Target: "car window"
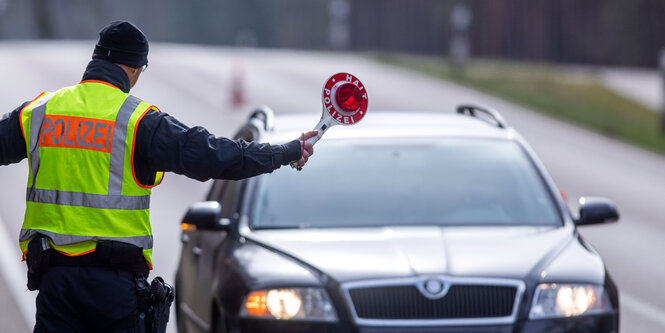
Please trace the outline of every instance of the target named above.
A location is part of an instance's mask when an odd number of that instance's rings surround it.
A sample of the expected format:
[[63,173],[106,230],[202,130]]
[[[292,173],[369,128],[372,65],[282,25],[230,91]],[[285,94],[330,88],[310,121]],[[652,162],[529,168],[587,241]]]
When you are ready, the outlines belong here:
[[329,141],[316,146],[316,152],[301,173],[284,168],[260,177],[253,205],[252,224],[254,228],[283,228],[424,225],[555,225],[561,223],[550,193],[525,151],[515,141],[482,139],[446,139],[434,141],[367,142],[359,141]]

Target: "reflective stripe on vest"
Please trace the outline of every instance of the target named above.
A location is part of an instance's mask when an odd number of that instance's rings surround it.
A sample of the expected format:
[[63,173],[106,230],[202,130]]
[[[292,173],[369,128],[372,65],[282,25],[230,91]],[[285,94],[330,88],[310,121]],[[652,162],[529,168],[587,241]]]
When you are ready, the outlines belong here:
[[45,114],[46,103],[53,97],[53,94],[46,96],[38,101],[38,104],[33,109],[33,115],[31,119],[29,152],[30,162],[33,185],[39,168],[40,162],[38,145],[41,128]]
[[75,192],[39,189],[33,187],[28,189],[26,200],[30,202],[75,206],[79,206],[95,208],[110,209],[117,209],[134,210],[149,209],[150,203],[150,195],[141,196],[103,195]]
[[62,245],[73,244],[91,240],[96,241],[117,241],[136,245],[148,250],[153,247],[153,236],[116,237],[94,237],[58,234],[53,232],[42,230],[22,229],[20,232],[20,241],[25,241],[34,238],[38,233],[49,237],[52,242],[56,245]]
[[[138,123],[148,111],[156,108],[110,85],[100,82],[85,81],[75,86],[64,88],[54,93],[42,94],[21,111],[21,125],[29,158],[30,172],[26,194],[26,213],[19,239],[21,249],[25,255],[29,241],[38,234],[47,235],[55,249],[67,255],[81,255],[95,250],[97,241],[117,241],[140,246],[151,269],[153,240],[149,218],[150,188],[137,182],[133,167],[134,150]],[[157,172],[155,179],[160,181],[164,173]]]

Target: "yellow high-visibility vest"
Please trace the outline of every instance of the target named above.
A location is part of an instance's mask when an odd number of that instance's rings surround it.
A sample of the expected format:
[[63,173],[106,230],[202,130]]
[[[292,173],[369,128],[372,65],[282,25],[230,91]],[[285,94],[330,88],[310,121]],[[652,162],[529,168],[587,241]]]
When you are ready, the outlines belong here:
[[154,185],[146,186],[139,183],[134,172],[134,150],[137,128],[141,119],[149,110],[157,108],[103,81],[85,81],[52,93],[43,93],[21,110],[21,126],[25,140],[29,165],[25,215],[19,238],[19,244],[25,258],[29,241],[39,233],[49,237],[52,248],[66,255],[75,256],[93,252],[98,241],[117,241],[140,246],[151,269],[153,240],[149,216],[149,209],[151,188],[159,184],[164,176],[162,172],[156,173]]

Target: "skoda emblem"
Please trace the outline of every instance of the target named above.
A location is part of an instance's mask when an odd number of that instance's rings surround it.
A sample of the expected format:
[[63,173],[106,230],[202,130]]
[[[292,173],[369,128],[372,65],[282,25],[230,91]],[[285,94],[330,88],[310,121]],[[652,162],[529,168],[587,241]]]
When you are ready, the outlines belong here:
[[423,296],[430,299],[439,299],[446,295],[450,286],[445,283],[442,279],[434,277],[424,279],[418,284],[418,288]]
[[425,282],[425,290],[431,294],[434,295],[440,293],[443,289],[443,284],[441,281],[434,279],[430,279]]

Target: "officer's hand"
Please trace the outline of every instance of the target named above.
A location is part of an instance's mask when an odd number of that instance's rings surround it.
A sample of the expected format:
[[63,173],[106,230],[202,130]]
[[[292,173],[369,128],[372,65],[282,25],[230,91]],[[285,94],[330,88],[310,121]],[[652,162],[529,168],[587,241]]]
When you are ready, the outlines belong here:
[[313,144],[307,141],[308,139],[313,137],[317,135],[319,131],[310,131],[305,133],[299,138],[301,145],[302,154],[300,158],[297,163],[297,168],[300,169],[305,165],[309,158],[313,153]]

